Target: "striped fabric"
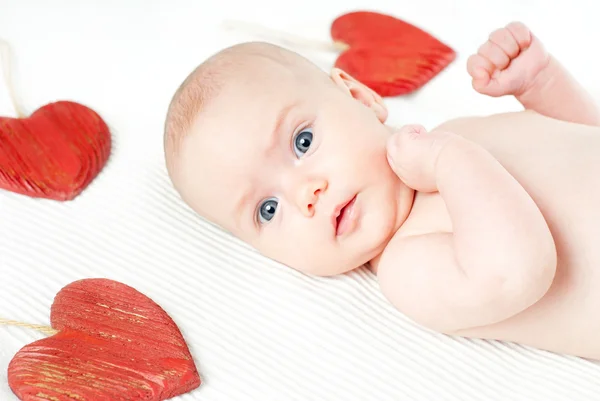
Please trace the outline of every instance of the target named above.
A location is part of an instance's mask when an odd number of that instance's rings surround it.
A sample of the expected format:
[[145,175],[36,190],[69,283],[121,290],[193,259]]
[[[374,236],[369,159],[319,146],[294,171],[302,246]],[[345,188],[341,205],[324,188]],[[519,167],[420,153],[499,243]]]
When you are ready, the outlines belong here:
[[[493,3],[479,0],[435,1],[396,0],[293,2],[270,0],[209,2],[194,0],[78,1],[0,0],[0,36],[15,46],[15,86],[28,112],[54,99],[74,99],[92,107],[107,120],[116,142],[108,165],[87,190],[74,201],[66,203],[36,200],[0,191],[0,317],[47,325],[53,296],[66,284],[87,277],[105,277],[133,286],[162,306],[182,329],[203,380],[200,388],[176,400],[231,401],[286,401],[291,400],[363,401],[587,401],[600,400],[600,364],[577,358],[561,356],[512,344],[455,338],[429,332],[411,323],[385,301],[371,272],[360,270],[335,278],[310,278],[267,260],[194,215],[174,194],[162,166],[161,129],[168,100],[181,80],[201,60],[229,44],[262,38],[253,35],[225,34],[217,25],[224,19],[245,20],[319,40],[327,40],[331,20],[344,11],[363,8],[384,10],[419,24],[456,48],[459,58],[444,74],[415,96],[387,100],[392,124],[420,122],[428,128],[451,118],[521,109],[512,98],[486,98],[473,92],[465,67],[466,59],[494,29],[515,19],[526,21],[584,85],[600,100],[599,61],[596,40],[599,30],[593,0],[560,2],[509,0]],[[0,401],[16,401],[7,384],[6,369],[13,355],[24,345],[44,336],[23,328],[0,326]],[[324,69],[330,68],[336,55],[302,50]],[[0,82],[0,115],[10,115],[12,110],[4,86]]]
[[[35,200],[4,192],[0,194],[0,316],[32,323],[49,324],[49,310],[54,294],[70,282],[87,277],[105,277],[131,285],[158,302],[177,322],[188,342],[204,382],[200,388],[179,398],[183,400],[470,400],[600,400],[600,364],[572,357],[565,357],[512,344],[447,337],[418,328],[390,306],[381,294],[374,275],[362,269],[334,279],[308,277],[269,261],[196,216],[181,203],[170,186],[161,163],[138,162],[124,167],[117,148],[108,166],[82,196],[69,203]],[[44,335],[22,328],[0,327],[0,399],[8,401],[15,399],[7,385],[6,368],[17,349]]]

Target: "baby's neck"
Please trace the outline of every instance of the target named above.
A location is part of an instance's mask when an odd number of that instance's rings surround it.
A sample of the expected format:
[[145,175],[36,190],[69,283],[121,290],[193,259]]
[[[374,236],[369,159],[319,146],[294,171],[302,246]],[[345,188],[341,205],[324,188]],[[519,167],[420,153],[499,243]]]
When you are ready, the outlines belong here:
[[370,270],[375,274],[377,275],[378,267],[379,260],[381,256],[381,254],[378,255],[378,256],[365,264],[364,266]]
[[404,221],[396,222],[396,226],[392,231],[393,234],[389,237],[383,246],[382,251],[366,263],[365,266],[371,270],[375,274],[377,275],[379,263],[384,252],[390,241],[392,241],[395,237],[399,236],[412,235],[416,234],[413,230],[415,225],[410,223],[415,219],[420,220],[418,215],[422,213],[422,208],[424,202],[426,207],[428,202],[427,200],[435,196],[435,194],[429,194],[415,191],[411,207],[407,217]]

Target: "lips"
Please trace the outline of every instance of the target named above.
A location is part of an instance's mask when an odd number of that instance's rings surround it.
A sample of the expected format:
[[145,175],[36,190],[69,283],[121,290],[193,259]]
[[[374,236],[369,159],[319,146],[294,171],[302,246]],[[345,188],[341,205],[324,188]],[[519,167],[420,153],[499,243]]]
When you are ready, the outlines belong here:
[[336,236],[340,236],[347,232],[352,226],[352,224],[356,218],[354,205],[356,200],[356,195],[350,199],[339,205],[335,210],[334,215],[333,214],[334,219],[333,223],[336,231]]

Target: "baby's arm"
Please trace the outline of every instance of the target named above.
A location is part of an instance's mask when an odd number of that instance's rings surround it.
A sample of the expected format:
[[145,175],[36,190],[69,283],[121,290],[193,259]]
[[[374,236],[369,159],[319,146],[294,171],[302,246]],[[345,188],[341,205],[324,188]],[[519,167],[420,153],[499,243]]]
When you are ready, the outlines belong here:
[[514,95],[525,108],[556,119],[590,125],[600,125],[600,109],[591,96],[552,55],[547,52],[539,39],[523,24],[516,22],[494,32],[490,35],[489,40],[480,47],[477,54],[470,56],[466,67],[473,78],[473,87],[480,93],[492,96]]
[[530,88],[516,97],[526,109],[530,109],[549,117],[565,121],[595,126],[600,126],[600,110],[590,95],[569,73],[554,57],[550,56],[548,66],[540,73]]
[[544,218],[534,202],[518,182],[483,148],[458,136],[443,132],[426,133],[422,127],[406,127],[392,137],[388,150],[391,166],[405,183],[418,191],[430,192],[439,191],[445,203],[453,225],[453,233],[437,232],[403,238],[394,238],[382,256],[378,271],[382,291],[397,308],[420,324],[439,331],[449,333],[462,329],[491,324],[513,316],[538,301],[547,291],[553,280],[557,262],[554,241]]

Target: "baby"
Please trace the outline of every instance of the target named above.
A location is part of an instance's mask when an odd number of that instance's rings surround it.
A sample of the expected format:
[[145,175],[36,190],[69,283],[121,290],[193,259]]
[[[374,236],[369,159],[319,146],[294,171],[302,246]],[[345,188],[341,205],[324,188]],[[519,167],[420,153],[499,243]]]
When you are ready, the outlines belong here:
[[466,64],[475,90],[489,96],[513,95],[523,104],[525,111],[482,117],[470,117],[449,121],[428,132],[421,126],[411,125],[396,129],[385,125],[388,112],[380,96],[338,68],[329,75],[292,51],[263,43],[240,44],[219,52],[194,70],[177,91],[168,110],[165,132],[165,155],[170,178],[184,201],[205,218],[221,226],[268,257],[307,274],[325,276],[341,274],[366,264],[377,274],[382,292],[397,309],[424,327],[448,334],[516,342],[556,352],[600,360],[600,109],[524,24],[513,23],[494,32]]

